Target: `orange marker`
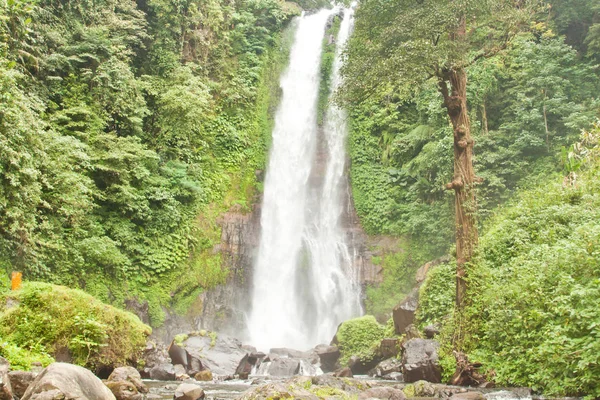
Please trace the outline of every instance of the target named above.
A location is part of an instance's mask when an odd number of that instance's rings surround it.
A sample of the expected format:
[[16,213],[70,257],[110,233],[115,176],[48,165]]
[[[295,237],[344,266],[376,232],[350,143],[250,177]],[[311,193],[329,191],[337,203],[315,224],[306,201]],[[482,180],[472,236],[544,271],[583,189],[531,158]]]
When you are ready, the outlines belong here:
[[19,290],[21,286],[22,280],[22,273],[20,272],[12,272],[11,286],[11,290]]

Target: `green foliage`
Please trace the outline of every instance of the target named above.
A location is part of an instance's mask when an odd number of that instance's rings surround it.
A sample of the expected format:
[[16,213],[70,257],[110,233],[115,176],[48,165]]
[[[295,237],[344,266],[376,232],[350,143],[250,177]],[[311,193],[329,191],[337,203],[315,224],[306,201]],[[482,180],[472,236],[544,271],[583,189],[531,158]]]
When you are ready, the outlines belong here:
[[338,15],[334,15],[328,26],[323,39],[322,48],[320,70],[320,78],[317,111],[317,121],[319,125],[323,124],[324,118],[331,93],[331,78],[336,51],[336,42],[341,24],[341,17]]
[[443,263],[429,271],[427,277],[419,291],[419,306],[416,317],[421,327],[437,323],[445,323],[448,317],[452,312],[454,308],[456,267],[454,263]]
[[358,356],[363,360],[368,360],[373,357],[375,348],[385,336],[386,328],[379,324],[373,316],[369,315],[347,321],[341,324],[338,330],[337,335],[338,344],[341,354],[340,363],[345,366],[350,357],[354,355]]
[[18,303],[14,306],[4,309],[0,315],[0,333],[5,341],[2,345],[2,351],[16,367],[29,369],[32,361],[40,361],[47,364],[51,360],[50,356],[66,349],[71,355],[75,363],[92,369],[105,365],[115,366],[133,364],[141,354],[151,330],[132,314],[104,304],[82,291],[44,283],[25,283],[19,292],[6,292],[1,299],[3,305],[8,300]]

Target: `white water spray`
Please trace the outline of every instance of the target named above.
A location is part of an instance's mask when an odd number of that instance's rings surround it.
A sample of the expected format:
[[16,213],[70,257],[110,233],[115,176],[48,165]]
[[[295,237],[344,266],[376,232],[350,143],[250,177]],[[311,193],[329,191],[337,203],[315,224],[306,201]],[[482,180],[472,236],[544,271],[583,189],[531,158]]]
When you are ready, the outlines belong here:
[[[328,343],[341,321],[361,314],[360,292],[345,235],[340,223],[344,208],[347,185],[345,173],[345,141],[347,133],[346,113],[332,104],[327,111],[323,136],[319,143],[316,113],[322,43],[327,20],[335,11],[324,10],[300,19],[290,57],[290,65],[281,80],[283,96],[276,115],[272,146],[266,178],[262,210],[260,247],[254,274],[254,287],[248,325],[251,343],[263,351],[277,346],[307,349],[319,343]],[[351,31],[353,12],[346,9],[337,40],[337,49],[332,74],[332,92],[340,85],[341,52]],[[318,168],[317,149],[322,142],[326,168]]]

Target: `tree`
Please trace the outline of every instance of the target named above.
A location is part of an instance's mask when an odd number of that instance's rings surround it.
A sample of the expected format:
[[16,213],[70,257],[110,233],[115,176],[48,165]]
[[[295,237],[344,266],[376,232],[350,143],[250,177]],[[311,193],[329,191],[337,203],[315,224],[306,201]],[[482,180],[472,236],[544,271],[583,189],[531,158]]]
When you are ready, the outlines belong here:
[[348,62],[344,69],[347,84],[342,97],[347,101],[358,101],[375,94],[409,98],[416,88],[430,80],[435,80],[453,130],[454,142],[454,177],[445,187],[455,192],[455,226],[457,267],[456,302],[459,309],[463,305],[467,286],[466,277],[466,267],[478,242],[475,187],[477,182],[473,166],[473,143],[467,104],[467,68],[479,59],[490,57],[505,48],[519,30],[523,22],[531,12],[530,5],[525,1],[503,0],[368,0],[360,4],[356,17],[357,33],[351,41],[348,50]]

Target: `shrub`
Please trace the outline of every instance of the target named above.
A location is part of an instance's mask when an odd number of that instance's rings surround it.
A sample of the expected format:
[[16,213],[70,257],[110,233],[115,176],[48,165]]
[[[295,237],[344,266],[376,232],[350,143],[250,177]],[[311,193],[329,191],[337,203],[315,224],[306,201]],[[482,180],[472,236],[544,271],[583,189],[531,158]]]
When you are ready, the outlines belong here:
[[346,364],[351,356],[355,355],[364,360],[370,359],[373,355],[373,350],[385,336],[386,331],[385,327],[379,324],[373,316],[368,315],[366,316],[346,321],[340,326],[337,333],[337,337],[341,354],[340,361],[342,365]]

